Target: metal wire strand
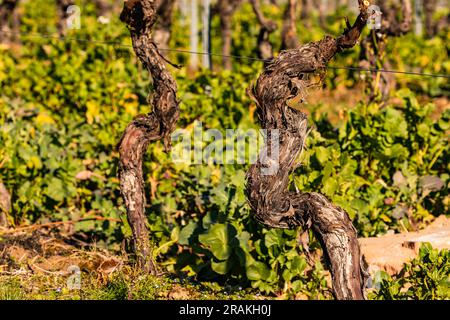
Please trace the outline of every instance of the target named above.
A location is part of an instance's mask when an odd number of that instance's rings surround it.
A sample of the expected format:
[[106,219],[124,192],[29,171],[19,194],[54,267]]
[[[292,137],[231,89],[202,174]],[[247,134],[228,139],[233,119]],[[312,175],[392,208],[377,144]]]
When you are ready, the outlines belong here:
[[[101,45],[110,45],[131,48],[131,45],[115,41],[104,41],[60,36],[48,34],[5,31],[0,31],[0,33],[4,33],[25,36],[49,39],[53,39],[61,41],[66,41],[86,43]],[[430,77],[450,79],[450,75],[442,74],[425,73],[383,69],[355,67],[339,66],[327,66],[328,69],[339,70],[347,70],[364,72],[379,73],[377,72],[384,73],[399,74],[415,76]],[[188,54],[205,55],[229,58],[239,60],[259,61],[266,62],[266,60],[255,57],[242,56],[236,55],[226,55],[210,52],[200,52],[180,49],[166,48],[159,48],[160,51],[181,53]]]

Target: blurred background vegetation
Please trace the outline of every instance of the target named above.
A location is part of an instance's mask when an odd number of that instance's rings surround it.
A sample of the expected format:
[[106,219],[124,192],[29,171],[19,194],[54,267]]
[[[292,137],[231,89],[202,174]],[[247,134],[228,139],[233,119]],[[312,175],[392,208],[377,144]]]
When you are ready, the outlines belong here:
[[[0,180],[11,195],[12,208],[7,214],[8,222],[15,227],[58,221],[72,221],[92,217],[100,218],[71,224],[63,231],[78,240],[91,243],[119,254],[123,246],[127,247],[130,234],[119,189],[116,146],[125,127],[136,115],[151,110],[146,99],[152,85],[147,73],[135,58],[127,29],[119,20],[120,4],[108,13],[109,23],[98,22],[96,8],[90,1],[74,1],[81,7],[81,30],[68,30],[67,39],[57,37],[57,18],[54,0],[20,2],[20,43],[0,45]],[[305,109],[314,128],[302,157],[303,164],[291,177],[293,190],[320,191],[348,211],[361,237],[378,236],[386,233],[419,230],[440,215],[450,215],[449,82],[447,78],[395,74],[397,85],[387,102],[370,102],[367,97],[365,79],[367,73],[354,70],[329,69],[322,90],[310,94]],[[145,162],[145,177],[149,202],[147,213],[158,263],[168,272],[206,281],[210,287],[253,288],[265,294],[287,297],[331,298],[322,262],[309,260],[298,240],[302,230],[268,230],[252,220],[244,194],[245,173],[249,165],[192,165],[174,164],[160,142],[150,145]],[[202,122],[204,129],[258,129],[254,104],[245,92],[262,70],[263,62],[246,59],[232,59],[232,70],[222,70],[222,57],[212,56],[213,69],[170,68],[178,83],[181,112],[179,128],[193,130],[195,121]],[[412,33],[388,41],[387,55],[393,70],[440,74],[449,74],[450,31],[448,26],[432,38]],[[250,4],[244,2],[233,16],[232,55],[255,57],[259,27]],[[327,14],[325,31],[320,25],[316,10],[306,21],[297,19],[297,33],[301,43],[322,39],[325,34],[338,35],[343,31],[345,15],[355,18],[355,13],[343,5]],[[176,9],[169,48],[189,51],[189,18]],[[336,57],[332,66],[354,67],[359,65],[359,46]],[[214,15],[211,25],[211,52],[221,53],[220,20]],[[284,5],[265,3],[262,8],[266,16],[281,25]],[[444,252],[444,278],[443,287],[432,298],[449,297],[449,256]],[[377,298],[408,298],[388,289],[399,284],[385,278]],[[183,52],[161,51],[172,63],[188,66],[190,55]],[[271,37],[274,48],[280,48],[279,28]],[[311,235],[309,251],[313,253],[320,247]],[[436,20],[448,14],[449,10],[444,8],[436,12]]]

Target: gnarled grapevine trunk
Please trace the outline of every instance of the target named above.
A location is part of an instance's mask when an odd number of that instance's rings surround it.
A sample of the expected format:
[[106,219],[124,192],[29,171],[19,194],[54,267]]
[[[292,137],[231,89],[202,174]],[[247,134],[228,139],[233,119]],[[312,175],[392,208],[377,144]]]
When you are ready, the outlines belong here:
[[[303,149],[308,130],[307,114],[287,106],[289,100],[296,97],[314,84],[311,75],[326,68],[328,62],[339,52],[356,44],[366,23],[369,1],[359,0],[360,14],[352,27],[347,20],[347,28],[341,37],[333,38],[328,36],[320,41],[307,44],[293,50],[284,51],[275,59],[267,63],[263,73],[259,77],[251,93],[257,105],[257,110],[262,127],[268,131],[266,144],[267,156],[261,157],[250,169],[247,174],[246,194],[256,220],[269,227],[280,228],[311,227],[321,243],[332,274],[334,295],[338,299],[364,299],[365,271],[361,263],[360,249],[357,239],[357,233],[347,213],[342,209],[334,205],[323,195],[316,193],[297,193],[288,191],[289,175],[296,166],[296,160]],[[276,129],[279,135],[278,156],[276,158],[273,140]],[[277,170],[273,172],[267,172],[275,166]]]
[[150,142],[162,139],[167,152],[171,147],[171,134],[175,128],[179,115],[179,103],[176,96],[177,92],[176,82],[165,66],[165,60],[160,54],[157,46],[152,39],[152,29],[157,19],[155,0],[130,0],[125,2],[121,16],[121,20],[126,23],[129,28],[135,53],[152,77],[154,90],[151,101],[154,110],[146,115],[139,116],[128,125],[118,145],[120,155],[119,170],[120,187],[127,211],[127,218],[132,230],[134,248],[138,264],[142,269],[153,274],[157,274],[157,269],[152,258],[152,247],[149,241],[149,235],[145,213],[146,201],[142,168],[143,158]]

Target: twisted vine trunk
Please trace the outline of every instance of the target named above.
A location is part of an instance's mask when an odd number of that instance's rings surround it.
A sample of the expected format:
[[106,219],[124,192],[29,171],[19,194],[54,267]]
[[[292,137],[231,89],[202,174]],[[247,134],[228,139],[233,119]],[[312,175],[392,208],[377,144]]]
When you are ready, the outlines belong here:
[[[284,51],[275,59],[269,62],[250,93],[255,100],[260,121],[263,128],[267,129],[266,156],[261,156],[256,164],[251,167],[247,174],[246,194],[254,216],[261,223],[272,228],[294,228],[300,226],[312,229],[321,243],[330,268],[333,281],[333,291],[336,299],[364,299],[365,271],[361,263],[361,256],[356,231],[347,213],[342,209],[334,205],[323,195],[316,193],[296,193],[288,191],[289,175],[296,167],[296,160],[303,149],[308,130],[307,115],[299,110],[288,107],[287,103],[313,84],[314,80],[310,76],[326,68],[328,62],[339,52],[356,44],[367,21],[369,1],[359,0],[360,14],[352,27],[347,20],[347,28],[341,37],[335,38],[328,36],[320,41],[307,44],[293,50]],[[278,156],[273,141],[275,133],[279,135]],[[274,172],[266,171],[274,168],[278,169]]]
[[152,247],[149,240],[149,234],[145,212],[146,202],[142,166],[145,153],[150,142],[163,139],[165,150],[169,151],[171,147],[171,134],[174,130],[179,116],[179,103],[176,96],[177,92],[176,82],[165,66],[166,61],[160,54],[157,46],[152,39],[152,30],[157,18],[155,0],[129,0],[124,2],[124,7],[120,17],[123,22],[128,25],[135,53],[152,77],[154,91],[151,100],[153,111],[146,115],[140,115],[128,125],[118,145],[120,155],[119,170],[120,187],[127,211],[127,218],[132,230],[134,250],[138,265],[142,269],[154,275],[158,273],[156,266],[152,258]]

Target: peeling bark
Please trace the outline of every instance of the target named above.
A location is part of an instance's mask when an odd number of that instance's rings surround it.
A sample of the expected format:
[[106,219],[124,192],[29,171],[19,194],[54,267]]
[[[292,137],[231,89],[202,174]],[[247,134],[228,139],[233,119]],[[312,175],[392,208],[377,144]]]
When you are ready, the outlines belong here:
[[140,115],[128,125],[118,145],[120,155],[119,170],[120,187],[127,211],[127,217],[133,233],[133,240],[138,266],[142,269],[152,274],[157,274],[157,269],[152,257],[152,247],[149,241],[149,234],[145,212],[146,202],[142,167],[143,159],[148,146],[151,141],[163,139],[166,152],[171,149],[171,134],[174,130],[179,116],[179,103],[176,96],[177,92],[177,86],[175,80],[165,67],[166,60],[162,57],[152,37],[152,30],[157,18],[155,0],[131,0],[126,1],[120,18],[129,28],[135,53],[152,77],[154,90],[151,100],[153,111],[146,115]]
[[273,59],[274,54],[273,53],[273,48],[270,42],[270,36],[277,28],[277,24],[270,20],[266,19],[262,12],[260,5],[260,0],[250,0],[253,10],[255,14],[260,25],[260,32],[258,36],[258,45],[257,43],[258,51],[257,49],[258,58],[263,59],[267,61]]
[[283,20],[282,39],[282,43],[281,50],[294,49],[300,45],[297,35],[296,21],[297,13],[297,0],[289,0],[284,15]]
[[[290,173],[297,167],[296,160],[303,149],[308,130],[307,114],[287,106],[288,102],[315,84],[312,75],[324,70],[331,59],[338,53],[348,48],[355,46],[367,21],[367,10],[369,1],[359,0],[360,14],[352,27],[347,20],[347,27],[342,36],[335,38],[328,36],[322,40],[304,45],[296,49],[281,52],[277,58],[268,63],[249,94],[254,98],[262,127],[268,130],[266,148],[269,154],[273,151],[272,138],[274,128],[279,132],[279,156],[277,160],[261,156],[257,163],[251,167],[247,174],[246,194],[255,219],[264,225],[275,228],[295,228],[299,226],[306,228],[312,228],[321,243],[332,274],[334,295],[338,299],[364,299],[364,290],[366,274],[361,262],[361,256],[356,231],[347,213],[342,209],[334,205],[323,195],[316,193],[297,193],[288,191]],[[263,174],[274,162],[279,166],[276,174],[270,175]]]
[[20,25],[20,18],[19,14],[17,10],[19,0],[3,0],[0,5],[0,42],[8,42],[15,41],[20,37],[18,36]]

